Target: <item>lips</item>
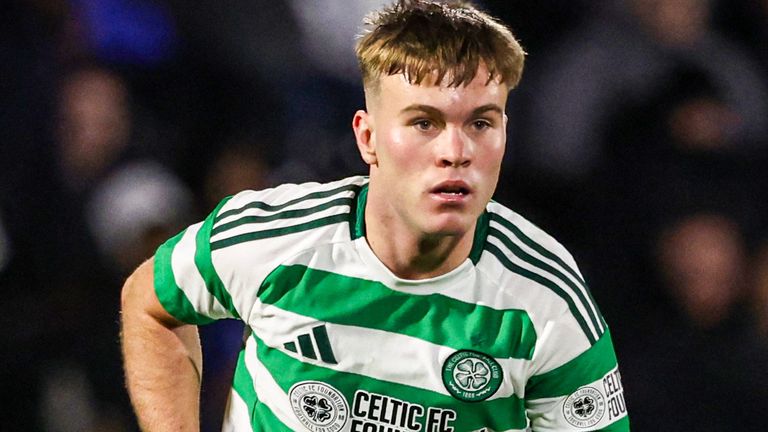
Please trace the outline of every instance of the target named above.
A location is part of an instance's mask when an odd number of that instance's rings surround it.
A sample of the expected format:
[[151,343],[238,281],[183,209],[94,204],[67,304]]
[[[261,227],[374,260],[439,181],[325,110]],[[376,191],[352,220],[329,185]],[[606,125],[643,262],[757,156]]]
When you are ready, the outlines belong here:
[[456,200],[465,198],[472,194],[472,189],[466,182],[459,180],[448,181],[442,182],[431,189],[429,193],[445,199]]

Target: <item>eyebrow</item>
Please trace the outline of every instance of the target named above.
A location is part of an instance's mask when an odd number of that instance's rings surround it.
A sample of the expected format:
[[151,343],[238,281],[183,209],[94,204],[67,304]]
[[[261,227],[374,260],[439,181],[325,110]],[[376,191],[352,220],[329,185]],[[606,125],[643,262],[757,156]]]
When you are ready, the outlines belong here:
[[[402,109],[400,112],[404,113],[412,111],[418,111],[426,113],[433,116],[439,117],[443,117],[443,112],[433,106],[420,104],[412,104]],[[503,116],[503,109],[496,104],[491,103],[475,108],[472,112],[472,116],[477,116],[489,112],[495,112]]]

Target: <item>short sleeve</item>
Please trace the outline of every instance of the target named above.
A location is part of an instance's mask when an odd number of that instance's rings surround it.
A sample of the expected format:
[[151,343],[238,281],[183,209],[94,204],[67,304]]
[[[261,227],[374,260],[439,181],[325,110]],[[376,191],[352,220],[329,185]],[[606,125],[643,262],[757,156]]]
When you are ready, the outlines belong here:
[[192,324],[206,324],[219,319],[239,317],[212,263],[210,242],[211,230],[217,214],[230,198],[221,202],[211,214],[203,221],[190,226],[160,246],[155,254],[154,265],[155,292],[162,306],[173,316],[180,321]]
[[560,366],[539,375],[531,376],[526,386],[525,404],[533,431],[629,431],[629,423],[622,384],[615,353],[609,330],[584,352]]

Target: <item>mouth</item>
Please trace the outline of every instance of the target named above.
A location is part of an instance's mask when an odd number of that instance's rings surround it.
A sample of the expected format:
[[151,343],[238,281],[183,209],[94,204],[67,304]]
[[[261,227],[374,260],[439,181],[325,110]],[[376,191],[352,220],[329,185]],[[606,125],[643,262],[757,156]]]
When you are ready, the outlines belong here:
[[430,190],[430,194],[439,198],[451,201],[455,201],[462,200],[468,197],[472,194],[472,190],[469,185],[462,181],[446,181],[439,184]]

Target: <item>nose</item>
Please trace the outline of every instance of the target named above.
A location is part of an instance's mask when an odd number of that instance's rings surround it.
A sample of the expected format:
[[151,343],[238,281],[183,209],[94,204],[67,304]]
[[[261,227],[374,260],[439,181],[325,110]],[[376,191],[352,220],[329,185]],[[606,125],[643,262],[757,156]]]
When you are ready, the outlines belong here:
[[460,128],[447,127],[442,134],[437,145],[437,156],[436,161],[439,166],[444,167],[465,167],[471,164],[473,148],[471,142],[464,131]]

